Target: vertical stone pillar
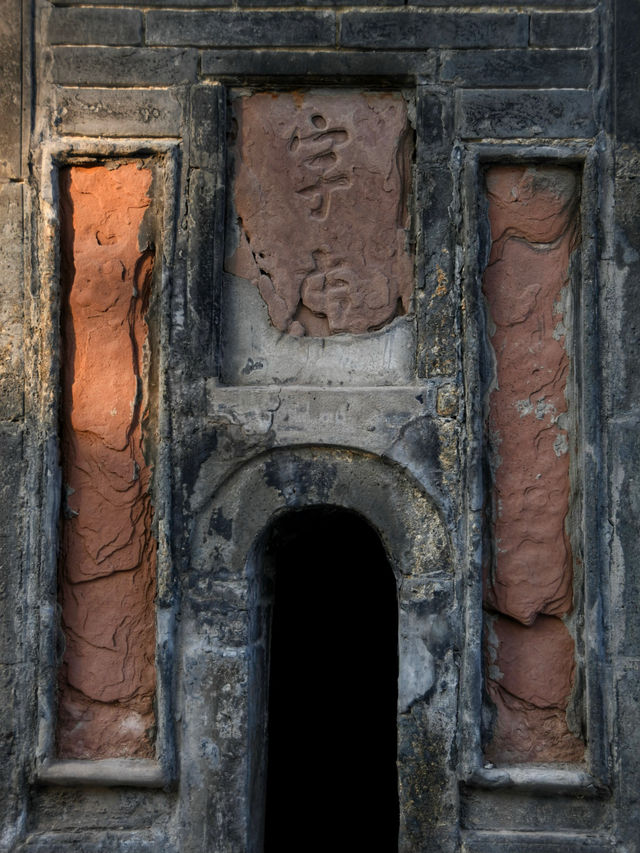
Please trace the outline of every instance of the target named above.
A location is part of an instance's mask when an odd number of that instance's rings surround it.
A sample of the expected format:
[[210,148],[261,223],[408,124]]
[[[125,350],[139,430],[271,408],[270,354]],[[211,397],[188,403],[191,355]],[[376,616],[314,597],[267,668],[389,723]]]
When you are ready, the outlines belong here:
[[493,482],[492,501],[493,560],[485,583],[485,603],[491,614],[486,620],[487,689],[498,714],[487,756],[499,763],[581,760],[584,744],[568,727],[566,711],[574,681],[574,642],[562,619],[572,608],[572,552],[566,525],[570,498],[567,381],[570,368],[564,303],[568,297],[570,256],[577,239],[578,187],[576,173],[565,167],[500,166],[489,169],[487,179],[492,245],[483,285],[489,316],[489,333],[495,359],[495,383],[489,398],[488,441]]
[[72,167],[61,173],[61,269],[64,304],[62,327],[62,459],[65,494],[58,586],[66,651],[59,674],[58,755],[65,758],[150,757],[153,753],[155,670],[155,633],[156,545],[151,528],[153,511],[149,492],[151,468],[144,455],[143,424],[148,412],[149,345],[146,317],[150,296],[154,255],[153,248],[139,246],[139,231],[150,200],[151,171],[132,162],[115,167]]

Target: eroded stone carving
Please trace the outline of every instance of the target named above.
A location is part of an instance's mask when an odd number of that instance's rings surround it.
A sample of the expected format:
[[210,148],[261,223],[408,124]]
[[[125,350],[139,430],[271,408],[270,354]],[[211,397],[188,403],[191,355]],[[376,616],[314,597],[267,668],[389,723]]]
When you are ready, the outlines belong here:
[[488,755],[499,761],[579,761],[585,746],[568,730],[565,711],[573,683],[574,663],[573,640],[559,618],[572,607],[572,556],[565,523],[569,508],[569,449],[566,390],[569,367],[563,311],[571,253],[577,238],[577,176],[570,168],[504,166],[491,168],[486,175],[492,248],[483,283],[496,368],[496,383],[490,395],[488,425],[493,481],[493,562],[485,583],[486,606],[503,615],[495,617],[489,643],[488,690],[497,707],[497,721]]
[[152,512],[149,490],[151,471],[143,455],[142,422],[147,412],[148,332],[145,318],[149,302],[154,253],[137,245],[142,220],[150,202],[151,171],[132,162],[112,169],[103,166],[69,168],[61,174],[61,268],[64,299],[62,381],[62,463],[66,493],[59,568],[59,595],[66,648],[59,678],[58,725],[58,755],[63,758],[90,758],[152,755],[153,699],[155,688],[155,617],[154,612],[156,544],[151,530]]
[[342,332],[361,333],[377,329],[409,310],[413,281],[413,262],[407,247],[407,194],[410,166],[409,131],[405,101],[397,94],[261,93],[237,100],[235,107],[236,125],[234,200],[240,231],[240,243],[234,255],[226,261],[226,270],[253,282],[262,294],[274,326],[293,335],[325,336]]

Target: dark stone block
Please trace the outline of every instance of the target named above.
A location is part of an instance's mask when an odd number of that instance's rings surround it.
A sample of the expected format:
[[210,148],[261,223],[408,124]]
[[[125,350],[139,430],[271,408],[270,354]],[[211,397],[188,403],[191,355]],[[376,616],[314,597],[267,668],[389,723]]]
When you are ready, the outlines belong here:
[[[404,0],[355,0],[353,3],[348,0],[278,0],[278,7],[309,7],[327,6],[336,7],[347,6],[352,7],[356,6],[375,7],[384,6],[382,7],[404,6]],[[247,7],[269,7],[274,4],[268,0],[239,0],[239,5]]]
[[340,44],[346,47],[409,49],[436,47],[526,47],[528,36],[528,16],[521,14],[465,13],[419,12],[403,11],[399,12],[346,12],[342,18]]
[[640,443],[638,439],[640,432],[640,411],[634,416],[612,425],[610,438],[611,454],[610,466],[613,482],[618,483],[617,492],[613,497],[613,513],[615,534],[622,560],[623,591],[616,616],[621,625],[622,653],[640,657],[640,621],[637,616],[640,609],[640,574],[637,569],[640,564],[640,542],[637,531],[637,521],[640,516]]
[[52,44],[140,45],[142,38],[142,13],[136,10],[76,8],[54,8],[49,21],[48,40]]
[[594,51],[580,50],[534,50],[454,51],[443,54],[439,78],[446,82],[451,82],[466,88],[483,88],[496,86],[502,88],[520,87],[587,88],[592,84],[596,57]]
[[427,148],[432,156],[435,151],[444,151],[448,154],[451,143],[451,129],[448,125],[450,124],[446,101],[443,96],[431,91],[425,91],[423,86],[419,90],[417,110],[418,140],[422,148]]
[[191,91],[190,150],[190,159],[191,165],[200,168],[216,170],[224,155],[223,145],[226,131],[225,122],[225,92],[221,86],[204,85],[193,87]]
[[615,848],[612,839],[605,835],[574,833],[575,832],[541,832],[507,832],[497,833],[493,832],[471,833],[465,834],[464,851],[468,853],[580,853],[585,850],[589,853],[612,853]]
[[421,278],[416,296],[416,310],[420,319],[421,338],[419,342],[418,361],[420,374],[431,377],[456,375],[458,368],[458,343],[455,331],[457,326],[457,300],[453,272],[452,232],[449,208],[453,199],[452,175],[446,166],[435,167],[429,160],[427,151],[427,161],[422,165],[418,178],[418,208],[420,212],[420,228],[423,244],[419,254],[422,260]]
[[637,759],[640,755],[640,733],[639,718],[640,698],[640,660],[626,661],[621,667],[616,685],[617,715],[617,760],[615,764],[617,771],[616,785],[618,812],[618,841],[621,845],[616,849],[638,850],[637,844],[640,833],[640,763]]
[[550,47],[554,48],[569,47],[591,47],[594,43],[596,33],[597,20],[593,14],[576,12],[568,13],[535,13],[531,14],[530,33],[530,45],[538,47]]
[[358,52],[238,50],[203,51],[201,62],[202,74],[216,77],[223,76],[246,78],[265,76],[272,77],[311,77],[380,76],[401,78],[417,75],[432,79],[435,73],[435,52]]
[[622,314],[611,318],[614,331],[609,342],[612,360],[608,382],[611,392],[614,413],[624,413],[634,409],[640,405],[640,372],[637,368],[637,356],[640,346],[640,291],[637,284],[640,273],[640,220],[637,213],[640,190],[640,152],[630,146],[616,152],[615,212],[616,216],[615,241],[615,263],[619,289],[618,302],[614,304],[612,309]]
[[172,85],[194,81],[197,77],[197,52],[187,49],[123,47],[57,47],[52,50],[53,58],[53,82],[68,86],[98,86],[102,85],[121,86]]
[[[218,295],[216,291],[217,276],[221,266],[221,258],[216,253],[216,247],[221,246],[224,223],[224,196],[216,174],[196,168],[192,173],[189,188],[189,239],[188,276],[190,323],[190,342],[189,370],[194,372],[194,377],[212,375],[213,361],[216,347],[215,332],[218,326]],[[218,150],[216,146],[210,155],[212,164]]]
[[596,131],[591,93],[583,90],[542,90],[538,91],[493,89],[495,90],[462,90],[457,93],[457,126],[462,137],[467,138],[497,137],[501,138],[520,137],[532,138],[543,137],[571,138],[593,136]]
[[640,4],[635,0],[615,0],[615,84],[613,88],[613,95],[615,99],[615,131],[617,143],[627,142],[637,146],[640,138],[640,99],[638,95],[640,88],[640,41],[637,36],[640,31]]
[[467,829],[484,830],[531,831],[547,826],[576,831],[597,831],[607,820],[608,804],[598,800],[562,795],[544,796],[539,794],[533,798],[529,792],[480,790],[474,789],[465,792],[461,801],[461,825]]
[[0,519],[0,597],[3,613],[0,619],[0,661],[15,661],[17,653],[17,639],[15,619],[21,610],[21,602],[17,599],[16,590],[19,579],[18,568],[21,562],[22,547],[19,520],[23,518],[22,475],[23,438],[20,428],[16,425],[0,425],[0,462],[2,473],[2,479],[0,483],[0,505],[3,509]]
[[[169,5],[173,8],[189,7],[187,8],[230,6],[232,5],[232,0],[171,0],[170,4],[167,0],[144,0],[143,5],[139,0],[118,0],[117,5],[123,7],[135,6],[139,8],[142,4],[145,8],[164,7]],[[86,6],[101,7],[114,5],[114,0],[73,0],[57,0],[51,5],[68,7],[79,6]]]
[[78,89],[57,90],[57,125],[60,132],[98,136],[124,137],[129,136],[179,136],[181,132],[182,106],[176,91],[160,89]]
[[[19,712],[19,692],[27,677],[24,666],[13,662],[4,664],[4,659],[0,666],[0,695],[2,699],[0,706],[0,765],[2,769],[0,776],[0,822],[3,832],[3,841],[10,836],[10,827],[16,822],[22,794],[19,773],[20,769],[21,745],[16,737],[19,726],[18,718]],[[16,849],[7,847],[4,849]]]
[[333,12],[212,12],[152,11],[147,14],[147,43],[154,45],[237,46],[280,46],[333,45],[335,40],[335,21]]
[[[553,8],[560,7],[564,9],[569,8],[590,8],[594,6],[594,0],[535,0],[535,6],[539,8]],[[446,5],[450,8],[461,7],[488,6],[486,0],[451,0]],[[444,5],[443,0],[413,0],[409,5],[416,6],[436,6],[441,7]],[[490,4],[493,8],[503,6],[509,9],[513,8],[514,4],[508,0],[500,0]],[[72,0],[72,2],[81,2],[81,0]],[[105,2],[108,0],[100,0],[100,2]]]

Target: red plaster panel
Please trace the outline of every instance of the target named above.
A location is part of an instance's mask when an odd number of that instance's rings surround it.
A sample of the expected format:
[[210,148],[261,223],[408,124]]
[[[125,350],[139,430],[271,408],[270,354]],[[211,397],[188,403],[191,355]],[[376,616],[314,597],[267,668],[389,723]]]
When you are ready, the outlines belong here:
[[576,240],[578,191],[576,174],[568,168],[504,166],[491,168],[486,175],[492,245],[483,285],[489,316],[489,332],[495,358],[496,380],[489,399],[488,433],[493,479],[493,563],[485,581],[486,606],[510,618],[496,616],[489,644],[487,690],[497,708],[497,720],[488,755],[498,761],[578,761],[585,747],[567,728],[566,709],[574,678],[573,640],[560,618],[572,607],[572,560],[570,542],[565,526],[570,498],[567,381],[569,370],[563,302],[567,292],[570,256]]
[[489,430],[494,480],[494,538],[496,553],[493,576],[487,590],[488,601],[497,609],[528,625],[541,613],[563,615],[571,608],[571,552],[565,526],[569,497],[568,434],[562,416],[567,414],[566,385],[569,368],[561,303],[562,289],[568,285],[569,258],[575,237],[575,208],[577,196],[574,173],[567,169],[510,167],[491,168],[487,178],[493,246],[484,278],[484,291],[493,327],[490,334],[496,360],[496,383],[490,397]]
[[490,621],[488,636],[489,677],[487,683],[489,694],[496,707],[497,717],[492,741],[487,751],[487,758],[500,763],[541,762],[576,762],[582,759],[584,748],[583,742],[569,731],[566,718],[566,711],[574,680],[574,643],[564,623],[556,617],[540,616],[530,627],[501,616],[495,616]]
[[148,358],[146,314],[150,293],[154,252],[137,244],[142,221],[149,204],[150,170],[133,163],[112,167],[71,167],[61,174],[62,285],[64,294],[62,386],[62,457],[66,496],[60,559],[59,592],[66,648],[59,678],[58,755],[65,758],[152,757],[153,699],[155,688],[155,541],[151,532],[152,512],[149,490],[151,471],[143,455],[142,421],[146,413],[146,378]]
[[378,329],[409,309],[413,283],[413,263],[407,248],[407,189],[410,171],[407,112],[404,100],[398,94],[261,93],[237,100],[235,110],[237,124],[235,202],[241,233],[240,244],[234,256],[227,261],[227,270],[254,282],[268,307],[270,319],[275,327],[294,335],[325,336],[343,332],[360,333]]

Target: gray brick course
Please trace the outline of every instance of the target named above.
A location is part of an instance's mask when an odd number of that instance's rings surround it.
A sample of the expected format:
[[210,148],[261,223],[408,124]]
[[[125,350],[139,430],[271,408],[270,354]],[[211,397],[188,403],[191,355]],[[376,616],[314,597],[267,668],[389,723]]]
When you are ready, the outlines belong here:
[[589,47],[594,44],[597,32],[597,19],[594,14],[584,13],[539,13],[533,12],[531,16],[530,35],[530,42],[532,46],[561,48],[566,47]]
[[417,74],[430,79],[435,77],[436,55],[433,51],[413,52],[399,52],[385,51],[367,52],[345,51],[313,51],[223,50],[203,51],[201,62],[201,70],[204,75],[240,77],[278,77],[287,76],[300,78],[329,76],[350,77],[384,75],[393,78],[403,77]]
[[467,50],[443,52],[440,68],[440,79],[445,82],[451,82],[466,88],[485,88],[489,87],[512,88],[588,88],[593,80],[597,57],[593,51],[583,50]]
[[112,86],[174,85],[197,80],[197,53],[193,50],[181,48],[101,47],[53,47],[52,54],[53,58],[52,73],[54,82],[65,86],[99,86],[107,83]]
[[146,40],[149,45],[236,46],[298,46],[331,45],[335,42],[335,20],[332,12],[212,12],[151,11],[147,13]]
[[418,12],[411,11],[387,12],[357,12],[345,12],[341,20],[340,44],[346,47],[405,49],[440,47],[476,47],[493,48],[526,46],[528,38],[528,16],[521,14],[466,13]]
[[48,39],[51,44],[65,44],[132,45],[140,44],[142,37],[142,14],[139,10],[123,9],[69,8],[54,8],[49,20]]
[[130,89],[125,91],[104,88],[88,89],[64,88],[57,91],[57,124],[59,132],[92,136],[178,136],[181,130],[182,104],[175,91],[160,89]]
[[492,89],[494,90],[461,90],[457,91],[456,117],[458,131],[463,138],[523,138],[534,139],[539,137],[576,138],[591,137],[596,131],[591,93],[579,90],[541,90],[537,91]]

